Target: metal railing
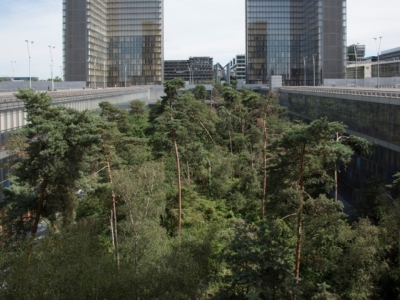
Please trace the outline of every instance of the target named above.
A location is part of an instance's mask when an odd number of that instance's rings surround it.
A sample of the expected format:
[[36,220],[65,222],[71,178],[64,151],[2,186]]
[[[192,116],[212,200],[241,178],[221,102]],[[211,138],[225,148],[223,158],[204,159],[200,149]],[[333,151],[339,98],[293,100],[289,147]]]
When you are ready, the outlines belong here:
[[[104,98],[110,96],[117,96],[129,94],[133,92],[142,91],[148,91],[154,89],[162,89],[162,87],[142,86],[135,86],[137,87],[121,88],[111,88],[104,90],[92,90],[72,91],[68,90],[56,92],[47,92],[54,100],[53,104],[59,104],[63,102],[67,102],[83,100],[89,100],[97,98]],[[0,109],[5,106],[10,107],[16,107],[23,106],[23,102],[14,96],[9,95],[2,97],[0,93]]]
[[280,90],[285,91],[311,92],[314,93],[336,94],[343,95],[352,95],[370,97],[374,97],[391,98],[400,99],[400,91],[391,91],[373,90],[367,89],[333,88],[324,88],[316,87],[318,88],[298,87],[281,87]]

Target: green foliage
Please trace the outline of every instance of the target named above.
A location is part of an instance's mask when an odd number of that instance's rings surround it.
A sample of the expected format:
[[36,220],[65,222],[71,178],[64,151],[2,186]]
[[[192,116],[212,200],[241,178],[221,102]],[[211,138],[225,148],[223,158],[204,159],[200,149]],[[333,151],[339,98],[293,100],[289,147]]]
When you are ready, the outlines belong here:
[[[96,124],[98,120],[95,116],[86,111],[80,112],[60,106],[51,106],[52,99],[45,93],[36,93],[31,90],[20,90],[15,96],[24,102],[27,115],[27,125],[19,131],[18,135],[25,138],[27,144],[23,158],[16,157],[16,163],[13,173],[13,187],[7,191],[5,200],[1,203],[9,212],[5,220],[9,228],[13,227],[12,222],[20,220],[28,211],[37,210],[38,215],[42,213],[51,220],[55,220],[57,213],[62,212],[64,225],[68,225],[73,222],[76,199],[75,193],[79,188],[85,173],[89,168],[91,159],[90,154],[98,149],[100,138],[95,131]],[[30,224],[33,220],[26,220]]]
[[205,86],[203,85],[197,84],[194,90],[194,95],[197,101],[198,100],[206,100],[207,92]]
[[[49,95],[22,89],[17,96],[25,102],[28,124],[10,139],[8,145],[12,185],[2,191],[5,197],[2,206],[8,212],[2,219],[4,233],[0,257],[0,299],[72,299],[123,299],[372,299],[397,299],[400,294],[400,198],[400,174],[395,175],[393,184],[385,187],[379,180],[371,179],[360,192],[361,198],[354,206],[354,213],[350,217],[344,214],[342,204],[327,197],[335,188],[334,172],[339,165],[346,166],[354,155],[365,157],[371,154],[372,145],[363,139],[345,135],[345,124],[319,119],[307,124],[289,121],[275,93],[264,96],[247,89],[237,91],[235,86],[215,84],[211,93],[212,107],[205,105],[204,86],[197,85],[195,94],[180,92],[185,83],[178,78],[164,83],[166,96],[147,113],[143,101],[133,100],[128,111],[104,102],[100,103],[100,116],[51,105],[52,100]],[[27,232],[32,231],[40,200],[44,203],[39,219],[45,233],[39,238],[27,239]],[[117,250],[114,235],[118,232],[119,268],[115,264]],[[116,222],[111,222],[112,199],[115,199]],[[295,273],[297,261],[300,265],[298,281]],[[179,219],[183,229],[177,234]],[[28,251],[30,259],[28,264],[25,256]],[[300,245],[300,256],[295,256]]]
[[140,100],[134,100],[130,102],[130,104],[129,113],[132,115],[146,115],[146,107],[144,102]]

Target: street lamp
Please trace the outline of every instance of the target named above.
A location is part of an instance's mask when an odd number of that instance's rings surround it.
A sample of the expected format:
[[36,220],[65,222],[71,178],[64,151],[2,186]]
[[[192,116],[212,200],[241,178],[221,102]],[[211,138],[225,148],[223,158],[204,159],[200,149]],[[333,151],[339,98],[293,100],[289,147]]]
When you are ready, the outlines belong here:
[[359,43],[355,44],[354,43],[353,47],[355,55],[356,65],[355,72],[356,70],[355,75],[356,75],[355,82],[355,87],[357,87],[358,72],[357,65],[358,60],[357,57],[357,46]]
[[[97,57],[95,57],[94,64],[94,83],[92,88],[95,89],[96,87],[96,69]],[[89,86],[90,84],[90,67],[88,64],[88,72]],[[89,62],[91,61],[90,58],[90,56],[87,61]]]
[[189,64],[187,64],[189,72],[189,86],[192,82],[192,77],[193,79],[192,70],[192,65],[189,66]]
[[318,54],[313,54],[313,81],[314,87],[316,85],[315,78],[315,56]]
[[307,56],[305,56],[303,57],[304,67],[304,86],[306,86],[306,60]]
[[13,74],[12,72],[13,75],[12,78],[12,82],[14,79],[14,63],[16,63],[16,61],[11,61],[12,67]]
[[97,57],[95,57],[94,66],[94,89],[98,88],[97,87],[96,82],[96,71]]
[[54,91],[54,87],[53,72],[53,59],[52,52],[52,48],[55,49],[55,46],[51,47],[53,46],[48,46],[50,50],[51,58],[51,77],[52,87],[52,91]]
[[126,61],[124,66],[125,74],[125,86],[126,88],[126,84],[127,72],[127,66]]
[[103,65],[103,77],[104,75],[103,82],[103,87],[105,90],[106,86],[106,82],[105,69],[105,64],[106,60],[104,60]]
[[[29,56],[29,78],[30,82],[29,87],[31,90],[31,75],[30,70],[31,72],[30,68],[31,70],[31,58],[29,46],[29,41],[27,40],[24,41],[27,43],[28,54]],[[35,42],[31,41],[31,45],[32,44]]]
[[379,89],[380,74],[379,63],[379,57],[381,42],[382,37],[383,36],[379,37],[379,47],[377,43],[377,38],[374,38],[377,50],[377,60],[378,64],[377,66],[378,70],[378,74],[377,87]]

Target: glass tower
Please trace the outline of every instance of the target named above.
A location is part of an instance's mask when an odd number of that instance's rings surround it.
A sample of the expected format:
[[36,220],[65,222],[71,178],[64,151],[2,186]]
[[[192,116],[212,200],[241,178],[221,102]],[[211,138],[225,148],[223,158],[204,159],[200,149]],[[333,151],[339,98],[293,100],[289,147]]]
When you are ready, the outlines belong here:
[[267,84],[271,75],[282,75],[283,83],[287,85],[313,85],[315,76],[315,85],[321,84],[324,78],[343,78],[345,72],[346,50],[346,0],[246,0],[246,57],[247,61],[246,82],[250,84],[262,83]]
[[63,0],[63,17],[64,55],[64,77],[66,81],[85,81],[90,88],[105,87],[162,84],[163,78],[163,0],[146,1],[140,0]]

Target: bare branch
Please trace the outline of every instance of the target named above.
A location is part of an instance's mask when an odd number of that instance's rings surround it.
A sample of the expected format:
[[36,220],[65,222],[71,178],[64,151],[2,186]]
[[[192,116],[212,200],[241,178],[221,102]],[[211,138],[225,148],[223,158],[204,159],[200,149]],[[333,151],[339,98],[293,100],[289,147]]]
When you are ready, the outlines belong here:
[[284,217],[278,220],[282,220],[281,221],[289,217],[293,216],[297,216],[298,213],[293,213],[295,214],[291,214]]

